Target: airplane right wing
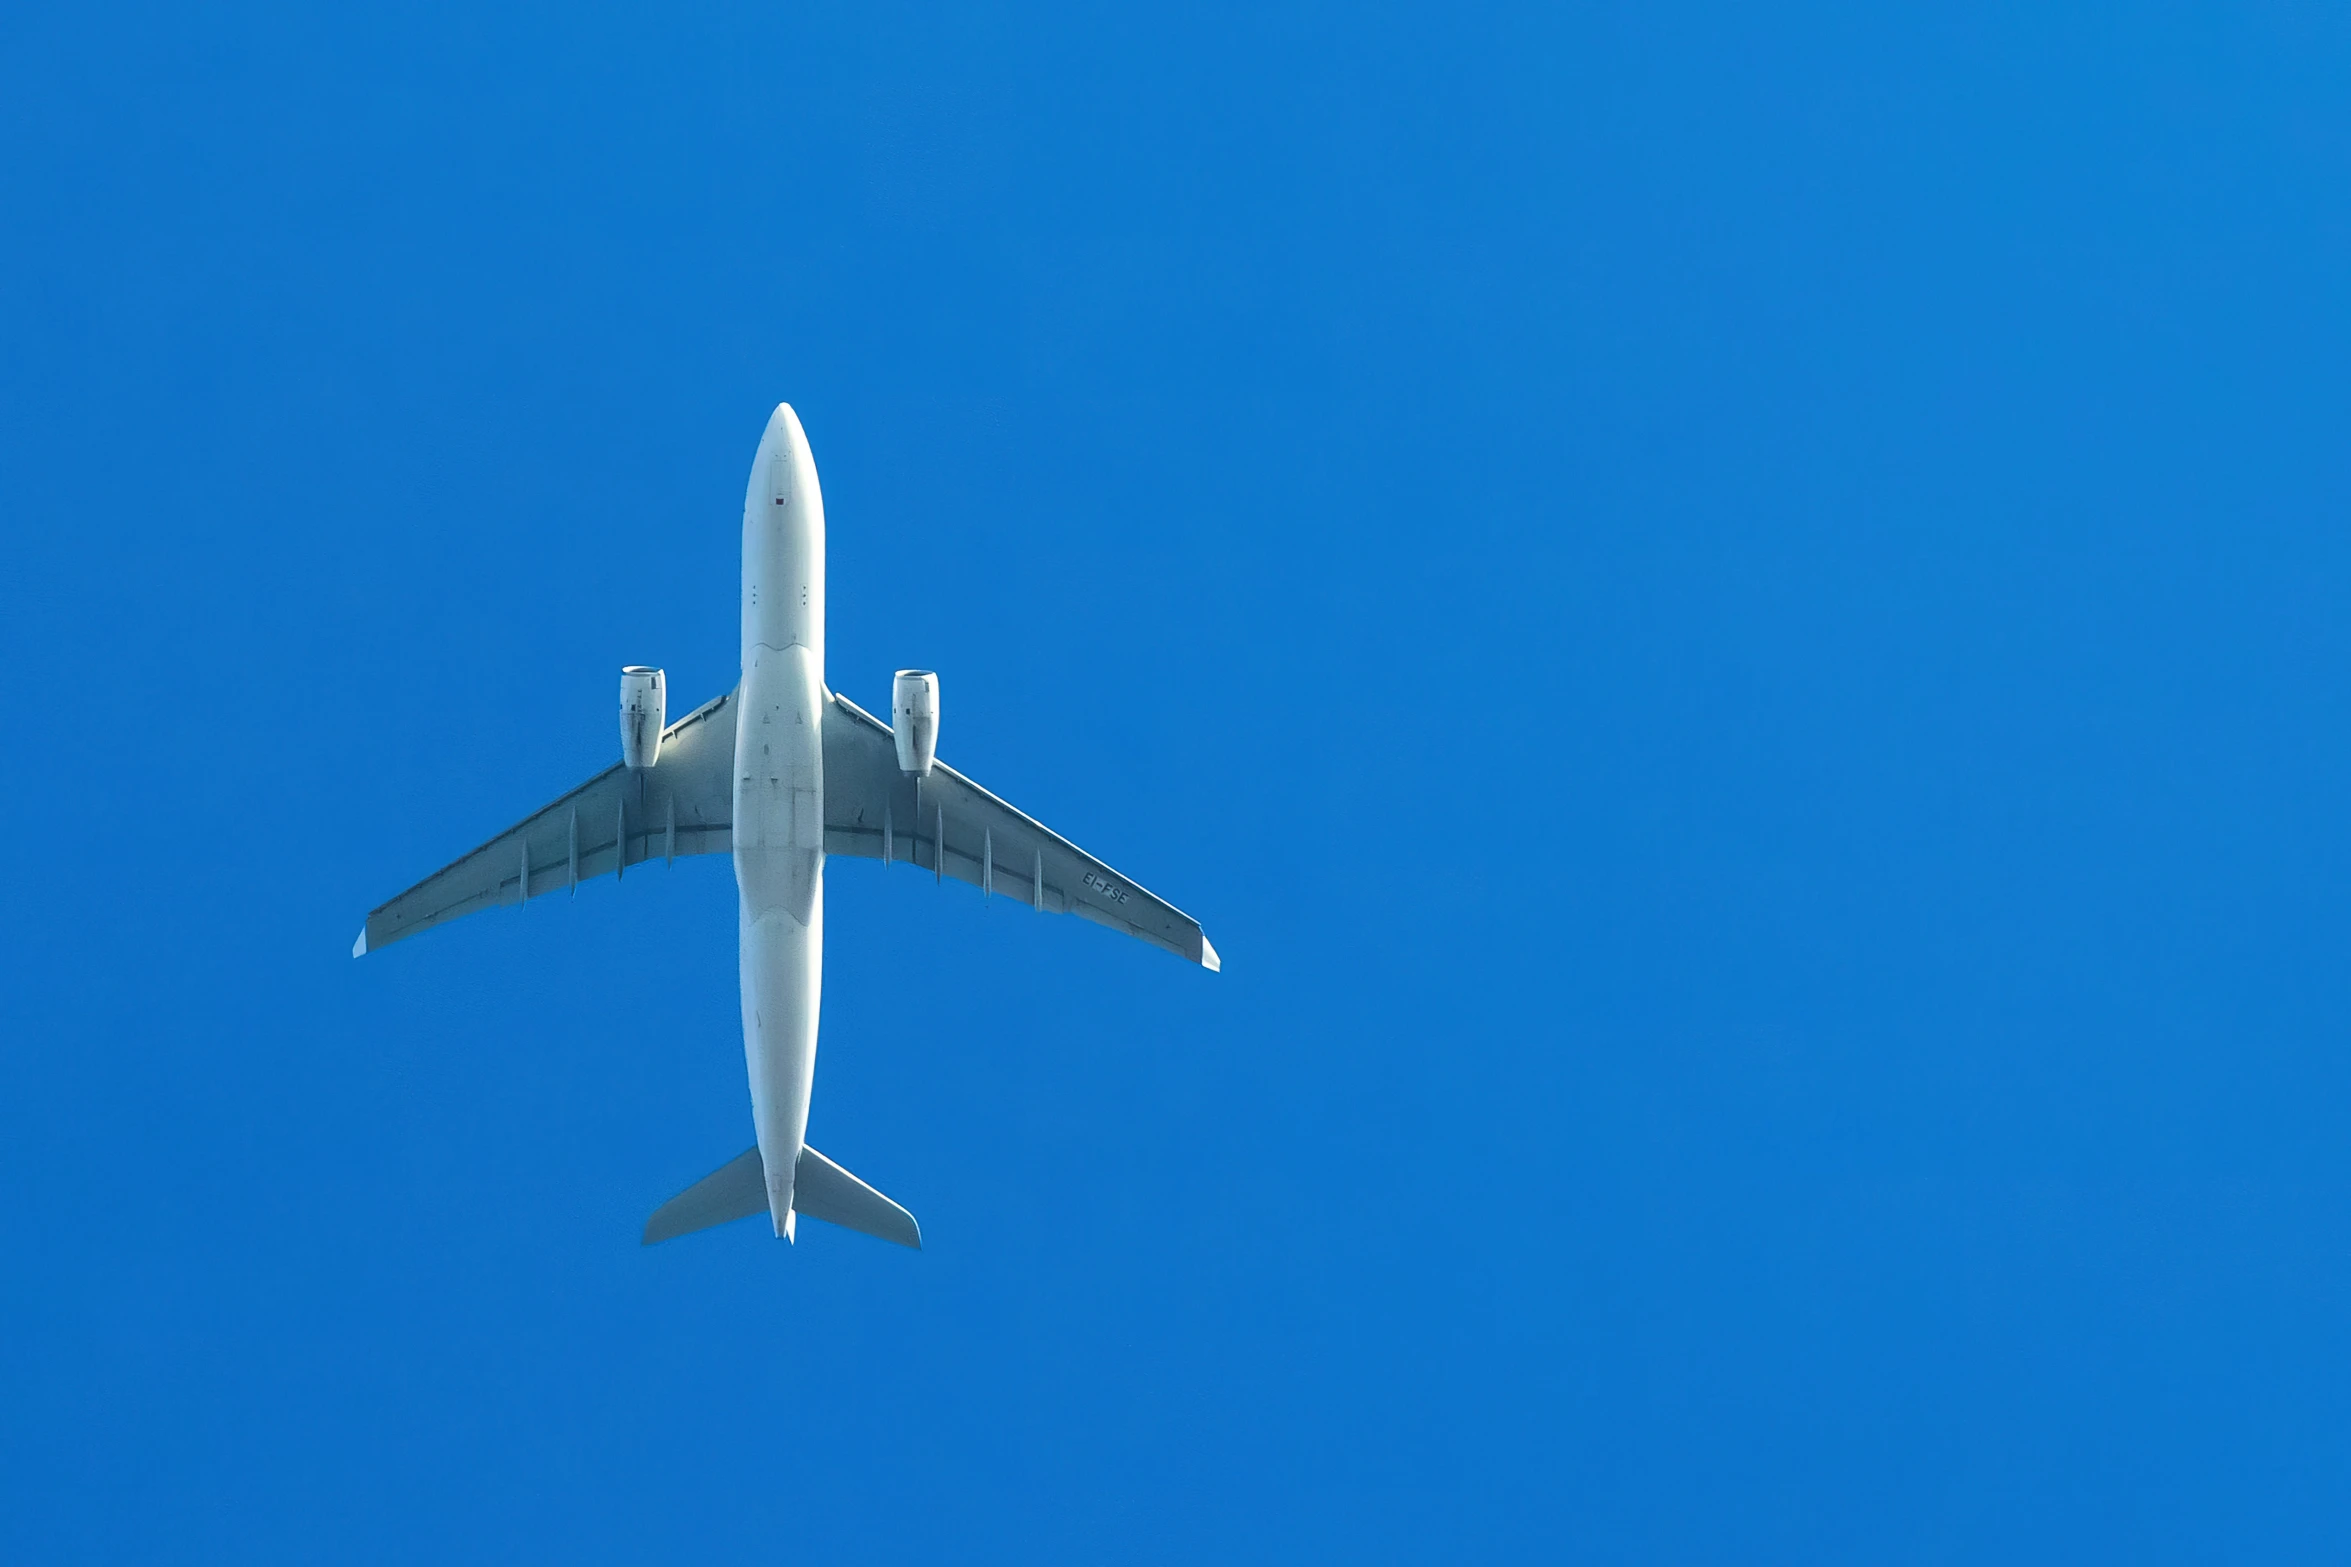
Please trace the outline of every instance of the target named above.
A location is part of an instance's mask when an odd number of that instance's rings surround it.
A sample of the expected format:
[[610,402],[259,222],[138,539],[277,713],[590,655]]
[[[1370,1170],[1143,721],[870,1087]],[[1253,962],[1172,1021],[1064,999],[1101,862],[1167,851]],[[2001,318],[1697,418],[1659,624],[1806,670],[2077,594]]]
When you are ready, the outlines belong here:
[[1072,913],[1218,971],[1222,962],[1198,922],[941,762],[919,782],[900,770],[891,727],[835,693],[823,719],[826,853],[908,861],[994,893],[1013,897],[1041,912]]
[[354,958],[478,909],[518,903],[642,861],[730,851],[735,714],[730,691],[667,727],[655,766],[635,772],[616,764],[369,914],[353,950]]

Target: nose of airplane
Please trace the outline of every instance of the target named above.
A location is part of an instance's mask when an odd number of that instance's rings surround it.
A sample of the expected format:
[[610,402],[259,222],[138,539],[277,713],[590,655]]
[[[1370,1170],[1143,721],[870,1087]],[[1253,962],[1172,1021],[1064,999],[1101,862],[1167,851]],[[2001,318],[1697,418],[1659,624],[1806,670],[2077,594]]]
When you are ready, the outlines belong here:
[[787,403],[779,403],[771,414],[761,442],[773,452],[795,455],[806,449],[805,433],[794,409]]
[[758,488],[762,475],[772,504],[783,507],[814,486],[814,463],[802,425],[790,404],[780,402],[771,414],[761,440],[758,461],[754,469],[754,487]]

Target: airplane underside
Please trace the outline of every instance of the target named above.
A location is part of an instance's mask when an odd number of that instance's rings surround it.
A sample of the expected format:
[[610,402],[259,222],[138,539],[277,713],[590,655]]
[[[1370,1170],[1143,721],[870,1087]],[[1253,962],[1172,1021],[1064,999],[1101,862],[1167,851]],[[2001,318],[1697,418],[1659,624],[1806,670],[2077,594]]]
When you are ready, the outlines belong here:
[[938,678],[927,671],[899,671],[888,724],[828,689],[824,667],[825,544],[822,494],[802,427],[788,404],[771,415],[752,467],[743,516],[742,676],[737,688],[668,725],[663,672],[631,665],[621,677],[622,762],[371,913],[353,949],[355,957],[481,908],[523,902],[652,860],[725,852],[732,858],[739,899],[739,984],[755,1146],[658,1208],[641,1237],[646,1245],[764,1212],[777,1236],[792,1239],[799,1214],[919,1249],[921,1232],[911,1213],[806,1144],[822,993],[824,883],[828,856],[910,864],[1051,913],[1072,913],[1217,970],[1221,960],[1196,922],[936,759]]

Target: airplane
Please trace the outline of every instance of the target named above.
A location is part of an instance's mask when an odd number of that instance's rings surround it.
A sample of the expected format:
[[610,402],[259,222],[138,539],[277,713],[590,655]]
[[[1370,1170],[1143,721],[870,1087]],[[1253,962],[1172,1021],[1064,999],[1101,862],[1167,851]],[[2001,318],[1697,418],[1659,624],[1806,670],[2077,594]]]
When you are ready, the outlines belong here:
[[656,858],[730,853],[738,891],[740,1003],[756,1145],[654,1211],[641,1236],[645,1246],[765,1212],[777,1237],[792,1241],[799,1214],[920,1250],[914,1215],[806,1143],[821,994],[826,860],[843,855],[914,866],[1028,903],[1036,912],[1075,914],[1217,971],[1222,962],[1198,922],[937,759],[941,691],[935,671],[898,670],[887,724],[825,686],[825,520],[817,470],[799,417],[784,403],[769,417],[750,472],[743,521],[739,685],[666,727],[666,678],[661,668],[626,666],[620,680],[621,761],[370,913],[351,951],[356,958],[478,909],[514,905]]

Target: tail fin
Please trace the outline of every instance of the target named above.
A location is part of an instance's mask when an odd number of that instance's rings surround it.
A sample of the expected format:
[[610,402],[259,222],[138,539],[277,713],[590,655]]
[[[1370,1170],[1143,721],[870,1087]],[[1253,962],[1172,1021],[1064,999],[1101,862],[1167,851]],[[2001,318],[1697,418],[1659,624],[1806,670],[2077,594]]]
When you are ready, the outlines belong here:
[[[911,1213],[812,1148],[804,1146],[794,1171],[794,1212],[920,1250],[920,1227]],[[645,1227],[642,1244],[650,1245],[709,1227],[769,1212],[763,1166],[756,1146],[658,1208]]]

